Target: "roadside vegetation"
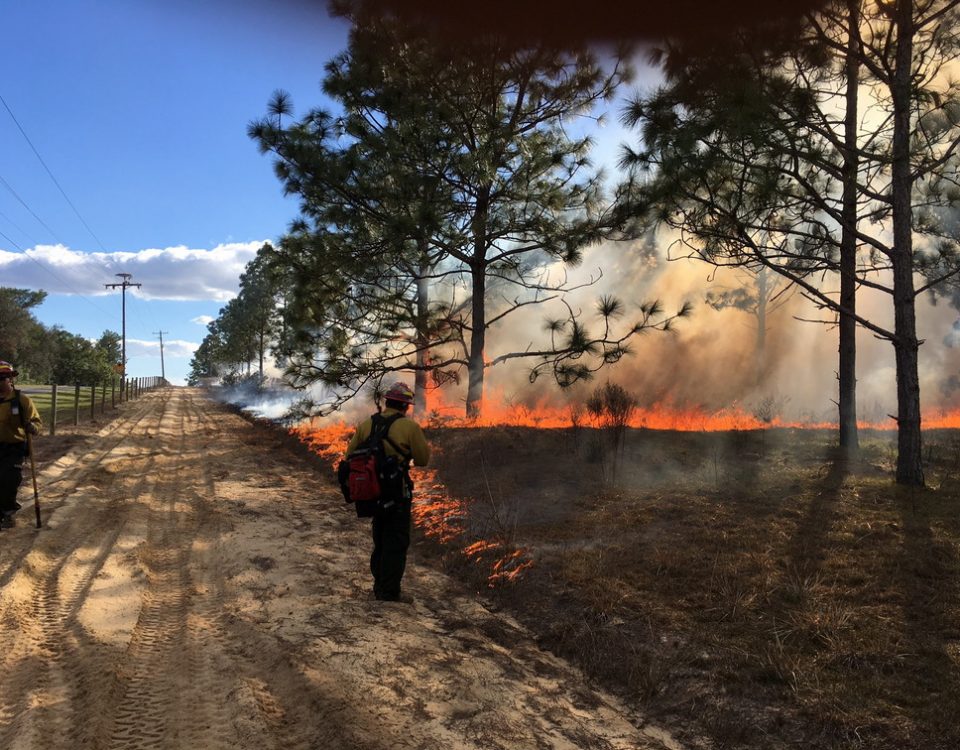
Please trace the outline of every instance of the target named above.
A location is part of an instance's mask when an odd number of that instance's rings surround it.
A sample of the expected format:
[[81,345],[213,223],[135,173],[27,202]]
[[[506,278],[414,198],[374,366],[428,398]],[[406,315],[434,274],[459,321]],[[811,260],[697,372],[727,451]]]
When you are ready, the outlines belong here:
[[98,384],[109,383],[115,376],[114,368],[121,360],[121,335],[107,329],[97,341],[92,341],[57,326],[46,326],[38,321],[32,311],[46,299],[46,292],[0,286],[0,359],[11,362],[19,372],[18,383]]
[[81,421],[95,421],[115,408],[123,401],[138,397],[142,391],[163,385],[165,381],[158,377],[130,379],[124,391],[119,377],[113,376],[109,381],[94,385],[81,385],[57,386],[46,384],[19,384],[18,389],[29,396],[37,408],[48,431],[53,427],[54,392],[56,391],[56,425],[67,423],[77,424]]

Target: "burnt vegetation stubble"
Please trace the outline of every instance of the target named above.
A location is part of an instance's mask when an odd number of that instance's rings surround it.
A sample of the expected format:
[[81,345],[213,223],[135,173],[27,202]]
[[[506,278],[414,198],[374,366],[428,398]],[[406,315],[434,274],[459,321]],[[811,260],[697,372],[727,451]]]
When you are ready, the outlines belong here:
[[420,549],[498,606],[507,609],[536,633],[541,645],[579,664],[592,679],[627,698],[649,719],[679,733],[691,747],[953,748],[960,745],[960,730],[952,718],[960,713],[960,519],[960,437],[955,430],[925,433],[932,480],[927,490],[894,485],[895,433],[863,431],[863,459],[850,466],[838,459],[833,431],[788,429],[703,433],[628,429],[615,477],[603,469],[610,438],[594,428],[552,430],[518,428],[431,429],[440,481],[470,509],[464,542],[500,536],[507,545],[526,550],[535,563],[516,582],[488,587],[489,568],[453,549],[421,539]]

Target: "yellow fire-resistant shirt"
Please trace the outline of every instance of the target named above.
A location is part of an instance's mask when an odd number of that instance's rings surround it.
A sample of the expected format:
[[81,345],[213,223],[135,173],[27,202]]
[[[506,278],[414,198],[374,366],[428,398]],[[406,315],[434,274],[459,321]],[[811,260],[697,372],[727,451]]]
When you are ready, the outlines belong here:
[[[8,398],[0,400],[0,443],[21,443],[26,442],[27,438],[20,415],[13,413],[13,405],[17,395],[11,394]],[[33,423],[39,431],[42,427],[41,417],[31,399],[25,394],[19,391],[20,408],[23,412],[23,421]]]
[[[427,466],[430,456],[430,449],[422,430],[416,422],[406,417],[400,417],[391,425],[387,436],[402,450],[413,459],[413,463],[418,466]],[[372,418],[367,418],[363,423],[359,424],[348,446],[346,453],[350,453],[372,433]],[[383,418],[388,418],[399,413],[396,409],[385,408],[382,413]],[[385,452],[389,455],[398,455],[386,439],[383,444]]]

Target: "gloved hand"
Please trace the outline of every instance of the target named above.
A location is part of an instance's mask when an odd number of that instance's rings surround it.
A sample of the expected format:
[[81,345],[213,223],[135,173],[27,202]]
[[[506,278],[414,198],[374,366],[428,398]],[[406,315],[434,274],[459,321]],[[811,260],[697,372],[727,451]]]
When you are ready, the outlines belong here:
[[35,423],[31,422],[26,423],[26,428],[30,435],[34,436],[39,434],[39,429]]

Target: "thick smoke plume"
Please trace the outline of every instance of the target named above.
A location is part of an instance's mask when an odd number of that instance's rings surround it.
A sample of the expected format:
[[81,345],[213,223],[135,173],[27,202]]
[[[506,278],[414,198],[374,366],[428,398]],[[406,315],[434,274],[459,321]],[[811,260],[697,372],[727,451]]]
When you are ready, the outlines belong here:
[[[530,384],[529,365],[519,363],[487,369],[487,394],[494,400],[523,405],[560,407],[584,401],[595,388],[608,381],[625,387],[644,407],[701,408],[708,413],[733,407],[752,414],[773,404],[778,416],[790,421],[817,422],[836,421],[838,332],[834,325],[813,322],[831,317],[795,292],[769,316],[763,353],[757,351],[757,319],[748,312],[732,308],[717,311],[704,302],[709,289],[730,288],[744,281],[742,272],[716,269],[696,260],[668,261],[624,243],[612,243],[589,250],[581,267],[574,271],[570,281],[583,280],[603,268],[601,281],[578,292],[571,302],[588,319],[597,296],[613,293],[625,302],[624,322],[637,317],[639,304],[658,298],[668,313],[689,300],[695,309],[669,333],[647,332],[634,337],[631,355],[598,371],[593,379],[566,390],[559,389],[546,375]],[[960,368],[960,347],[951,346],[956,310],[923,297],[918,303],[918,333],[925,342],[921,348],[921,391],[925,414],[954,410],[960,406],[957,372]],[[884,424],[896,411],[895,361],[892,345],[861,329],[858,335],[858,408],[860,420]],[[544,318],[562,311],[531,307],[488,335],[488,360],[506,351],[523,351],[545,341]],[[892,328],[892,309],[889,296],[862,291],[857,304],[861,315]],[[443,400],[452,416],[463,402],[464,384],[444,388]]]

